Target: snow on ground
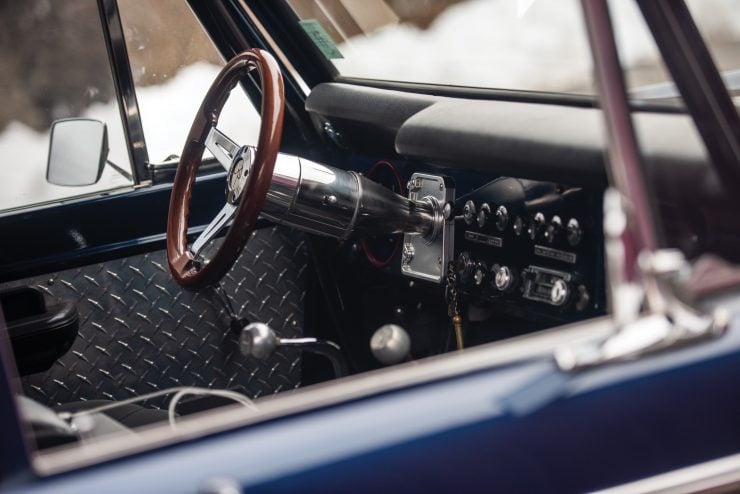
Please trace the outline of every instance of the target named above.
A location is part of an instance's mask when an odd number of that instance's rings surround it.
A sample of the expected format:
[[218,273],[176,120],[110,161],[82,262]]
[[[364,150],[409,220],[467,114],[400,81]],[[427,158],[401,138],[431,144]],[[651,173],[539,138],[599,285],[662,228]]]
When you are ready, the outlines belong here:
[[[100,180],[96,185],[77,187],[68,187],[49,184],[45,181],[50,131],[38,132],[14,120],[0,134],[0,156],[4,157],[0,169],[0,210],[51,201],[130,186],[130,182],[110,167],[106,167]],[[208,88],[221,67],[205,63],[197,63],[183,69],[170,82],[160,85],[140,88],[137,93],[150,161],[155,162],[162,161],[171,154],[180,154],[194,116]],[[256,144],[259,127],[259,116],[243,92],[235,88],[222,114],[219,126],[225,133],[243,144]],[[97,103],[88,108],[80,117],[99,119],[107,124],[109,139],[109,160],[125,169],[131,169],[118,106],[114,101],[102,104]]]

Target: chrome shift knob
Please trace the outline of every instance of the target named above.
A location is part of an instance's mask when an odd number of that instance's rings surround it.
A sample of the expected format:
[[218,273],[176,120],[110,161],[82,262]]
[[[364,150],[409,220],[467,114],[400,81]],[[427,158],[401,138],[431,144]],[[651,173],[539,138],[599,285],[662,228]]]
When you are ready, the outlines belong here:
[[239,340],[240,350],[244,356],[251,357],[262,360],[268,358],[276,349],[279,342],[275,333],[267,324],[256,322],[248,325],[242,329]]
[[380,327],[373,335],[370,342],[371,350],[375,358],[383,365],[391,365],[399,363],[406,359],[409,355],[411,343],[409,335],[401,326],[394,324],[387,324]]

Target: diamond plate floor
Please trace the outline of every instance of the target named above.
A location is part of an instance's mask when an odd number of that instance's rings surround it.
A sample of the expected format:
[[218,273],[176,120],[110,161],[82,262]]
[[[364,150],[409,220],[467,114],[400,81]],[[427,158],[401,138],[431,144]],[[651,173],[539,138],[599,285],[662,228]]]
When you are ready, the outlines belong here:
[[[24,391],[31,398],[50,406],[79,400],[98,399],[119,400],[174,386],[194,386],[233,389],[253,398],[297,387],[300,383],[300,353],[292,349],[280,350],[267,361],[259,362],[246,359],[239,353],[237,336],[230,332],[228,316],[223,306],[211,291],[198,293],[182,290],[172,279],[168,270],[164,251],[84,267],[10,283],[4,286],[24,284],[38,286],[52,298],[76,301],[80,316],[80,333],[71,350],[48,371],[23,378]],[[237,312],[251,321],[262,321],[272,326],[281,337],[300,337],[303,320],[307,258],[304,237],[293,231],[276,227],[254,232],[244,251],[222,283]],[[165,400],[151,400],[150,406],[163,407]]]

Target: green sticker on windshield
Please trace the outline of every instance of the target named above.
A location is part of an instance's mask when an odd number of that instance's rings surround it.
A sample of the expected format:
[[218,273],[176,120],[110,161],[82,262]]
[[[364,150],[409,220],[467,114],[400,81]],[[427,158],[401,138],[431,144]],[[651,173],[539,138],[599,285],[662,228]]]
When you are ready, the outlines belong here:
[[311,39],[324,56],[328,59],[338,59],[343,58],[343,56],[332,39],[318,20],[314,19],[306,19],[299,22],[302,28]]

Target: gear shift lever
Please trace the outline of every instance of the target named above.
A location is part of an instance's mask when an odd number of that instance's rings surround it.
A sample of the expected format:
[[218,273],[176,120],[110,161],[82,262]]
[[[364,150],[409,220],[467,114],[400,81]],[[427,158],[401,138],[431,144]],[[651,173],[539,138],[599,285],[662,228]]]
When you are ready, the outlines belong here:
[[410,352],[411,344],[409,335],[401,326],[394,324],[385,324],[378,329],[373,335],[370,342],[371,351],[376,359],[383,365],[393,365],[410,359]]
[[240,336],[240,351],[245,356],[261,360],[269,358],[278,347],[294,347],[298,349],[323,356],[330,360],[336,377],[343,377],[348,375],[348,366],[339,346],[332,342],[313,338],[298,338],[290,339],[278,337],[273,329],[263,323],[256,322],[248,325],[242,329]]

